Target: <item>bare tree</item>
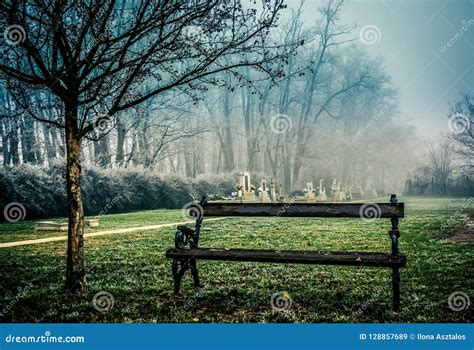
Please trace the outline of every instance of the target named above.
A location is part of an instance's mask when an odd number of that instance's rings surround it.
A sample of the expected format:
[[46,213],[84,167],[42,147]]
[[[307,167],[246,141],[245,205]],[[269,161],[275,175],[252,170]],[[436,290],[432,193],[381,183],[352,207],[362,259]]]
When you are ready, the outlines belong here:
[[460,101],[456,102],[451,108],[451,110],[448,116],[450,125],[452,130],[450,137],[455,143],[456,147],[456,153],[460,156],[462,161],[461,168],[466,174],[470,175],[474,174],[474,97],[464,93]]
[[[265,62],[284,58],[295,50],[296,45],[288,45],[285,50],[275,50],[266,40],[284,5],[282,0],[264,1],[261,6],[245,4],[238,0],[207,0],[187,2],[159,0],[155,1],[75,0],[68,1],[38,0],[5,0],[0,5],[0,25],[6,29],[9,40],[0,42],[2,55],[0,71],[14,97],[15,105],[23,108],[35,119],[65,130],[67,169],[67,202],[69,218],[66,285],[69,291],[81,290],[85,283],[84,250],[83,243],[84,215],[80,182],[81,174],[81,142],[85,137],[94,139],[101,136],[108,123],[116,123],[117,114],[173,89],[204,92],[207,84],[226,84],[215,75],[225,71],[234,71],[237,75],[239,68],[249,66],[269,76],[279,73],[264,69]],[[61,104],[63,116],[57,119],[45,119],[29,101],[32,91],[51,97],[52,104]],[[42,107],[47,107],[46,102],[41,100]]]
[[427,144],[427,160],[428,162],[427,167],[431,170],[431,174],[433,179],[434,185],[436,187],[435,192],[439,192],[441,194],[446,194],[446,192],[448,181],[454,170],[454,165],[455,155],[452,144],[448,139],[447,139],[436,145],[432,143]]

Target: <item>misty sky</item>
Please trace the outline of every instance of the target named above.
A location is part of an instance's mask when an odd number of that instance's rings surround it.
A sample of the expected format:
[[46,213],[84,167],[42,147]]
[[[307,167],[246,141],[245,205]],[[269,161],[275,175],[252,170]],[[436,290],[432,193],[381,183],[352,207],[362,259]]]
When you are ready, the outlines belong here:
[[[474,0],[351,0],[345,4],[341,18],[343,23],[357,25],[353,36],[358,38],[361,28],[368,25],[375,25],[380,31],[379,40],[369,45],[362,43],[371,55],[384,57],[387,72],[392,76],[394,85],[400,90],[400,108],[403,117],[411,121],[419,136],[432,136],[447,132],[447,113],[451,102],[458,100],[461,92],[473,93],[474,71]],[[317,10],[324,2],[320,0],[306,0],[303,17],[306,25],[311,25],[318,16]],[[296,8],[300,0],[288,0],[289,8]],[[451,47],[444,47],[452,37],[454,41]],[[457,38],[453,38],[458,31]]]

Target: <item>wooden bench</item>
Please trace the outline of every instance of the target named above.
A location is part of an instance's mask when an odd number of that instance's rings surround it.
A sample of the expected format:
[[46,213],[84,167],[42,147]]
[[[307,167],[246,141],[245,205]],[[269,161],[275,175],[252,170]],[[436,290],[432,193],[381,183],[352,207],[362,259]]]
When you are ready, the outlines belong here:
[[60,223],[49,221],[40,221],[35,223],[35,231],[67,231],[68,229],[68,223]]
[[[66,222],[61,222],[61,223],[50,221],[39,221],[35,223],[35,231],[67,231],[68,229],[68,223]],[[87,217],[84,221],[85,226],[88,228],[95,228],[99,227],[99,219],[87,219]]]
[[[397,203],[396,195],[392,195],[389,203],[259,203],[207,202],[205,197],[198,203],[193,204],[189,209],[191,214],[196,218],[195,229],[184,226],[179,226],[175,236],[175,248],[166,251],[166,257],[172,259],[172,272],[175,296],[179,294],[181,281],[185,272],[189,269],[193,277],[195,287],[199,288],[200,284],[197,263],[197,259],[212,260],[281,263],[336,265],[392,268],[393,310],[400,310],[400,279],[399,268],[406,266],[406,258],[398,249],[398,241],[400,234],[398,227],[399,218],[404,218],[404,203]],[[391,240],[391,253],[373,252],[349,252],[299,251],[248,249],[234,249],[202,248],[198,247],[200,232],[204,216],[254,216],[297,217],[348,218],[366,218],[369,214],[381,218],[391,218],[391,228],[388,233]]]

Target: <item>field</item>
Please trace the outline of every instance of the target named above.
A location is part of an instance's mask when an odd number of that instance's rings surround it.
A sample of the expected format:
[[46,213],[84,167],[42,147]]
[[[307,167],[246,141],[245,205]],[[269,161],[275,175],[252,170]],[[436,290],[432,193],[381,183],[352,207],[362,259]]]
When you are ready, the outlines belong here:
[[[406,218],[401,221],[400,250],[407,255],[408,263],[401,271],[401,312],[391,312],[390,269],[248,263],[198,262],[203,288],[199,292],[193,289],[190,276],[186,275],[183,281],[181,296],[175,303],[172,296],[171,262],[163,256],[167,248],[172,247],[175,229],[171,227],[148,231],[116,234],[86,239],[87,290],[75,296],[63,291],[66,241],[0,248],[0,316],[2,322],[290,322],[472,322],[472,306],[457,312],[448,307],[448,297],[455,292],[464,292],[472,298],[473,254],[472,240],[466,238],[460,243],[443,225],[455,227],[470,217],[474,208],[459,199],[421,198],[410,197],[400,199],[406,203]],[[368,251],[389,251],[390,243],[387,232],[390,227],[390,220],[382,219],[370,222],[348,219],[256,218],[227,218],[222,220],[204,223],[200,245],[204,247],[231,247]],[[154,211],[102,216],[100,229],[121,228],[182,221],[181,210],[160,210]],[[33,232],[34,222],[0,223],[0,243],[48,236]],[[286,290],[293,304],[286,311],[275,311],[270,305],[271,295]],[[113,295],[113,307],[101,313],[95,309],[92,301],[95,294],[102,291]],[[466,231],[463,236],[472,237],[472,232]],[[64,233],[50,233],[47,235],[64,235]]]

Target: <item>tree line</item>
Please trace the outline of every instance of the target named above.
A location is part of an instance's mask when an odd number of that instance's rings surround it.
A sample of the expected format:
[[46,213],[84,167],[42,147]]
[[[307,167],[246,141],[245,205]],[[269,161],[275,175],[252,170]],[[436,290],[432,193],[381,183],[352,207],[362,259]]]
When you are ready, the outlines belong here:
[[[164,173],[175,173],[191,177],[240,170],[265,173],[280,182],[287,193],[300,189],[307,182],[336,178],[347,187],[359,183],[363,186],[371,185],[380,190],[392,190],[401,184],[399,170],[413,160],[402,157],[413,139],[413,132],[397,118],[397,91],[393,87],[380,59],[370,58],[356,39],[353,29],[339,22],[343,1],[329,1],[320,11],[318,18],[311,27],[304,26],[301,19],[302,5],[288,14],[272,31],[263,47],[257,46],[253,52],[247,48],[222,58],[232,69],[215,72],[210,79],[202,77],[163,91],[126,109],[111,112],[105,107],[110,96],[94,96],[100,101],[89,107],[84,122],[95,117],[85,129],[92,129],[81,140],[81,164],[106,168],[139,167]],[[49,91],[37,88],[27,94],[10,80],[2,85],[1,94],[8,115],[18,117],[2,119],[2,160],[4,167],[27,163],[49,166],[58,158],[65,157],[66,146],[62,121],[64,105]],[[183,67],[201,54],[207,38],[193,28],[182,39],[188,50],[184,50],[179,43],[172,43],[179,58],[176,69]],[[138,90],[152,91],[157,78],[144,73],[127,94],[134,96]],[[124,32],[127,15],[125,1],[118,10],[121,20],[113,24],[107,24],[104,35]],[[101,84],[108,87],[107,93],[116,89],[110,77],[103,75]],[[397,149],[391,162],[386,161],[385,152]],[[99,82],[95,75],[90,84],[91,89]],[[97,70],[105,69],[100,62]],[[261,51],[263,59],[254,51]],[[130,97],[120,96],[121,101]]]

